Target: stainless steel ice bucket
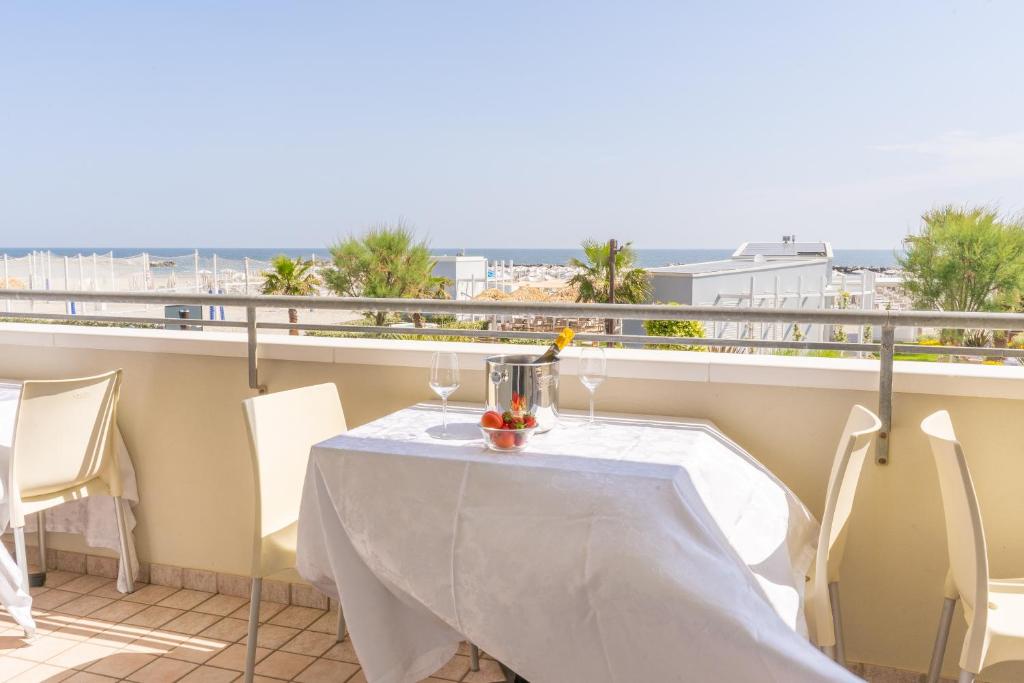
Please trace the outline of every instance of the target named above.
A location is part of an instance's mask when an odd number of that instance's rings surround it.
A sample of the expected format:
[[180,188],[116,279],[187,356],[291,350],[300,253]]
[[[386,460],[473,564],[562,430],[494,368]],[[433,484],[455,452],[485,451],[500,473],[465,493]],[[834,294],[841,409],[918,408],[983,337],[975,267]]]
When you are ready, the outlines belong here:
[[521,398],[523,409],[534,415],[538,423],[537,432],[545,432],[554,427],[558,419],[559,360],[537,364],[532,362],[537,356],[523,355],[500,355],[486,358],[486,409],[503,412],[512,408],[514,397]]

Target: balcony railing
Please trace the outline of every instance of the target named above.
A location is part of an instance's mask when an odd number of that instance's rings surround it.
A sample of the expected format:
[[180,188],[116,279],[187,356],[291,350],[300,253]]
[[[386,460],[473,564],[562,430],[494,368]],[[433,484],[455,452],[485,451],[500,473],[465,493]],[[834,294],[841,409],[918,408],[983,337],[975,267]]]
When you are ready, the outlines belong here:
[[[78,302],[235,307],[245,310],[245,320],[195,320],[195,324],[212,327],[241,328],[246,329],[249,385],[253,390],[266,391],[259,381],[258,356],[258,330],[310,330],[368,334],[439,335],[485,339],[552,339],[552,333],[493,329],[482,330],[442,328],[400,328],[364,325],[257,321],[256,310],[289,308],[349,311],[495,316],[534,316],[632,320],[690,320],[745,323],[807,323],[823,325],[871,326],[880,330],[880,341],[860,343],[739,338],[672,337],[620,334],[577,334],[576,340],[644,346],[674,345],[858,352],[879,358],[879,415],[884,425],[875,451],[878,465],[889,461],[889,434],[892,422],[893,359],[895,353],[1024,358],[1024,349],[937,346],[895,343],[895,330],[899,327],[932,327],[958,329],[1024,330],[1024,314],[958,312],[772,309],[646,304],[593,304],[328,297],[310,297],[56,291],[0,289],[0,300],[42,302]],[[46,312],[8,312],[0,316],[28,319],[188,325],[192,319],[134,316],[65,314]]]

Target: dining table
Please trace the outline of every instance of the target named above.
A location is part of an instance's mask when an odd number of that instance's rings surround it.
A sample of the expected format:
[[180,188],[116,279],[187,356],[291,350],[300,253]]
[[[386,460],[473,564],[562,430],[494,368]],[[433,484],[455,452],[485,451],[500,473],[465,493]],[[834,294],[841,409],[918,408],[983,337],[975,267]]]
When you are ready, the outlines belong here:
[[[120,554],[120,543],[114,501],[110,496],[99,495],[69,501],[47,510],[44,516],[46,531],[79,534],[89,547],[108,549]],[[0,380],[0,529],[6,529],[9,523],[9,501],[7,496],[11,447],[13,443],[15,422],[22,384],[19,380]],[[134,466],[120,430],[116,428],[113,434],[114,446],[117,450],[123,485],[123,496],[128,505],[124,505],[129,537],[128,547],[130,556],[127,565],[137,577],[139,566],[132,530],[137,526],[133,508],[139,503],[139,494]],[[116,585],[121,592],[127,592],[126,563],[120,561]],[[26,517],[26,536],[36,531],[36,515]],[[0,575],[0,592],[4,582]]]
[[474,404],[448,403],[447,430],[442,427],[441,405],[429,401],[405,408],[319,443],[310,450],[298,528],[298,570],[305,580],[340,601],[367,683],[414,683],[446,664],[467,639],[532,683],[671,681],[860,681],[809,643],[803,612],[804,585],[813,557],[820,525],[802,502],[777,477],[709,420],[649,415],[599,413],[593,424],[580,414],[564,411],[552,431],[534,434],[521,452],[501,453],[485,448],[478,425],[483,410]]

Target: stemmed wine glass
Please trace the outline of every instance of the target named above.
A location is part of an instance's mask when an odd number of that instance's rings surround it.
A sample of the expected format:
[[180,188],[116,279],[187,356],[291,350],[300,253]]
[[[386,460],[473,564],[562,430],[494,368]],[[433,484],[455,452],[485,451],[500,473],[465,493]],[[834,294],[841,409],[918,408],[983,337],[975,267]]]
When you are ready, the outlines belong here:
[[432,361],[429,384],[431,388],[442,400],[442,436],[447,436],[447,405],[448,397],[460,387],[458,355],[453,352],[435,352]]
[[606,359],[604,349],[597,346],[582,347],[579,362],[579,370],[578,374],[580,382],[586,387],[590,395],[589,408],[589,424],[594,424],[595,393],[597,388],[606,379]]

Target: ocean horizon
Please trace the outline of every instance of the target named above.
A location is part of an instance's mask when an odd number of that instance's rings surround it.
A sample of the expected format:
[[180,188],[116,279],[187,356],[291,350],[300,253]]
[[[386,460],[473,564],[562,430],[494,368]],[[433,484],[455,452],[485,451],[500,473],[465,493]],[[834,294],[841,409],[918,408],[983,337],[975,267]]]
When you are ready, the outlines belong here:
[[[473,256],[482,256],[492,261],[512,261],[514,265],[564,265],[572,258],[583,258],[583,251],[578,248],[553,249],[507,248],[431,248],[432,253],[437,256],[463,254]],[[49,251],[58,257],[112,253],[116,259],[137,256],[144,252],[154,259],[165,259],[190,256],[194,250],[177,248],[133,248],[129,247],[15,248],[0,247],[0,253],[13,258],[23,257],[34,251]],[[636,249],[637,265],[646,268],[726,259],[734,252],[734,248],[717,249]],[[241,260],[245,257],[259,261],[269,261],[273,256],[284,254],[294,257],[329,259],[327,248],[280,247],[276,248],[198,248],[200,258],[204,264],[215,254],[222,260]],[[834,265],[844,267],[892,268],[897,266],[896,250],[876,249],[834,249]]]

